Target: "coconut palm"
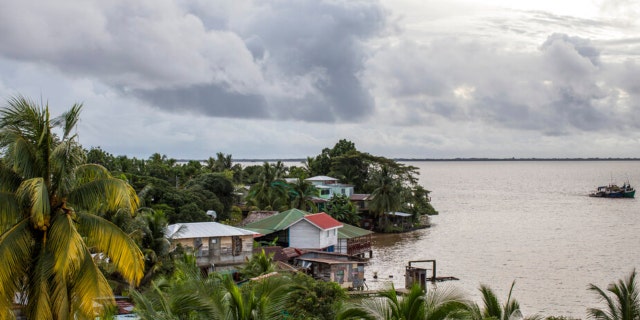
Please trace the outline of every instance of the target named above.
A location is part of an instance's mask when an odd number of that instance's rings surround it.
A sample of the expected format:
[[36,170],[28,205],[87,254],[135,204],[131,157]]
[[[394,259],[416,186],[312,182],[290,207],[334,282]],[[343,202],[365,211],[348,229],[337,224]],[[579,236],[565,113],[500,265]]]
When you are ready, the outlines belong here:
[[518,301],[512,298],[512,292],[515,285],[515,281],[513,281],[509,291],[507,299],[503,306],[501,305],[499,300],[491,288],[485,285],[481,285],[479,291],[480,289],[483,299],[483,303],[484,305],[482,309],[476,304],[472,308],[470,311],[470,315],[473,320],[491,319],[500,320],[512,320],[527,319],[532,320],[541,319],[541,316],[536,315],[524,317],[521,311]]
[[284,318],[283,310],[285,310],[292,280],[279,274],[255,281],[251,281],[239,288],[228,276],[224,281],[225,293],[222,302],[225,313],[225,319],[234,320],[263,320],[280,319]]
[[251,203],[263,209],[269,207],[275,209],[288,205],[288,185],[283,181],[284,169],[283,164],[279,161],[274,166],[265,161],[261,169],[258,182],[251,187],[247,196],[247,200]]
[[22,96],[9,99],[7,108],[0,111],[0,200],[0,318],[12,318],[11,307],[17,296],[25,303],[24,310],[29,319],[50,319],[95,318],[97,306],[114,305],[113,292],[94,261],[92,254],[105,259],[133,286],[141,280],[144,269],[143,255],[134,242],[115,225],[95,213],[122,210],[133,213],[138,205],[138,199],[132,187],[124,180],[113,178],[103,166],[83,164],[84,154],[73,131],[77,123],[82,106],[77,104],[58,117],[51,118],[48,106],[40,106]]
[[318,189],[311,183],[303,179],[299,179],[290,185],[291,187],[289,192],[291,200],[291,208],[294,208],[311,212],[316,212],[317,208],[311,199],[311,197],[319,195]]
[[468,312],[468,303],[461,293],[452,287],[434,288],[427,293],[418,285],[414,285],[404,297],[398,297],[398,293],[393,286],[388,290],[381,292],[381,297],[363,300],[360,304],[346,307],[339,313],[337,319],[342,320],[352,319],[415,320],[434,320],[457,319],[464,319]]
[[627,279],[609,284],[606,290],[614,296],[610,296],[607,292],[596,286],[590,283],[589,289],[597,294],[601,300],[606,302],[606,309],[590,308],[587,311],[589,317],[601,320],[635,320],[640,319],[640,302],[638,286],[635,280],[636,276],[635,268]]
[[244,266],[240,272],[245,279],[256,277],[261,275],[270,273],[276,270],[276,266],[273,260],[273,254],[266,254],[263,248],[261,252],[252,256],[251,259],[247,259],[247,261]]
[[370,210],[378,216],[380,222],[383,216],[386,223],[387,219],[387,215],[384,213],[397,211],[400,207],[402,203],[402,195],[403,189],[399,182],[395,179],[388,166],[383,165],[378,173],[374,175],[372,183],[373,187],[375,188],[371,195],[372,199],[370,205]]
[[197,319],[223,319],[223,313],[221,301],[223,294],[221,279],[214,276],[204,276],[196,264],[195,256],[185,254],[181,259],[177,259],[175,272],[169,277],[165,277],[152,281],[150,287],[144,294],[134,290],[131,294],[136,305],[135,313],[142,319],[149,320],[160,319],[164,320]]

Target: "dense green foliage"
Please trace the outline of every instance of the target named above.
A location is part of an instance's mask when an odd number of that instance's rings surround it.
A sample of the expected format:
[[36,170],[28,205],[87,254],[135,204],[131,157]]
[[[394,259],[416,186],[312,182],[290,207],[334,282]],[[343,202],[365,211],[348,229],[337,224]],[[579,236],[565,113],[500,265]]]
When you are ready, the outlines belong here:
[[0,111],[0,233],[0,319],[12,318],[11,307],[17,296],[29,319],[55,319],[92,318],[114,304],[112,289],[98,266],[98,262],[104,262],[129,284],[137,285],[144,274],[143,255],[132,239],[108,219],[120,213],[131,216],[138,207],[138,199],[132,187],[125,181],[114,177],[102,165],[86,164],[84,154],[73,131],[79,118],[81,105],[76,105],[58,117],[51,118],[48,106],[40,106],[22,96],[8,100],[8,106]]

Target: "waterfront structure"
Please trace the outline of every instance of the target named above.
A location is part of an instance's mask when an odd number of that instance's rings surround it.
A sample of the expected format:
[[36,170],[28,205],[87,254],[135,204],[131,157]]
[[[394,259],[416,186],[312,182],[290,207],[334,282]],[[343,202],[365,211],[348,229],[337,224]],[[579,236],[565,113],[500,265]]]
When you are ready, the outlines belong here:
[[197,265],[202,269],[219,272],[229,270],[233,270],[252,257],[254,237],[259,236],[256,232],[222,224],[215,222],[199,222],[195,223],[181,223],[169,225],[166,231],[166,236],[171,242],[171,249],[173,250],[179,245],[193,250],[197,260]]
[[357,290],[361,290],[365,287],[364,278],[364,268],[366,260],[344,254],[315,251],[309,251],[295,258],[295,265],[301,268],[316,279],[326,281],[332,281],[337,283],[344,288],[349,288]]
[[372,256],[372,237],[373,231],[368,230],[347,224],[343,224],[343,227],[338,230],[338,244],[336,252],[343,253],[352,256],[364,257],[367,253],[370,259]]
[[267,218],[245,225],[244,228],[262,234],[256,240],[263,244],[270,244],[285,247],[292,247],[302,249],[333,251],[338,243],[338,229],[344,225],[325,213],[319,213],[313,214],[297,209],[291,209],[271,216]]

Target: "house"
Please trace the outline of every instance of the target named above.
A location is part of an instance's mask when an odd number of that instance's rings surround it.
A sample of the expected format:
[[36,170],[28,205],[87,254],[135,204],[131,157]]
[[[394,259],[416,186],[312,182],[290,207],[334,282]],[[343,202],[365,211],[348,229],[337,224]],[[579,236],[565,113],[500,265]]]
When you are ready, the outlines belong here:
[[305,249],[318,249],[333,252],[338,243],[338,229],[343,227],[342,223],[336,220],[326,213],[307,214],[289,226],[289,241],[290,247]]
[[244,228],[264,235],[255,239],[263,244],[267,244],[293,248],[333,251],[338,243],[338,229],[344,225],[325,213],[312,214],[298,209],[291,209],[271,216],[267,218],[245,225]]
[[364,257],[368,253],[370,259],[372,256],[372,251],[371,240],[373,232],[371,231],[347,224],[343,224],[343,227],[338,230],[338,245],[336,251],[337,252],[353,256]]
[[349,198],[354,192],[354,187],[351,185],[343,184],[339,183],[338,179],[326,176],[317,176],[305,179],[305,180],[310,182],[318,189],[320,194],[320,198],[325,199],[330,199],[336,194],[340,194],[345,195]]
[[298,209],[292,209],[274,214],[260,220],[254,221],[244,225],[243,228],[249,230],[259,233],[262,235],[254,239],[264,246],[265,245],[272,245],[284,247],[290,247],[289,242],[289,232],[288,227],[294,222],[308,214],[309,213]]
[[337,282],[341,287],[359,290],[363,289],[364,285],[364,267],[367,261],[343,254],[315,251],[309,251],[294,259],[296,266],[303,268],[313,277],[320,280]]
[[188,248],[192,248],[196,256],[198,266],[209,271],[217,271],[232,270],[236,267],[243,264],[245,260],[251,258],[253,250],[253,237],[260,235],[253,231],[243,229],[214,222],[199,222],[195,223],[181,223],[169,225],[166,231],[166,236],[171,240],[171,250],[175,249],[179,245]]

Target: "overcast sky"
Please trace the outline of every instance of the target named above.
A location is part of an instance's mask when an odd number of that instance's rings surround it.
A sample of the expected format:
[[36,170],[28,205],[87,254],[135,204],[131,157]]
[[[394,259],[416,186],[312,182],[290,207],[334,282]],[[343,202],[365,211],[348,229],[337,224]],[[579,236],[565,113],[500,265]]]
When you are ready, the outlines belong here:
[[113,154],[148,158],[154,151],[178,159],[205,159],[221,151],[236,158],[302,158],[314,156],[343,138],[353,141],[359,150],[387,157],[428,158],[490,157],[640,157],[640,3],[636,0],[538,0],[534,1],[492,0],[488,1],[424,0],[339,1],[301,0],[220,1],[204,0],[70,1],[0,0],[0,96],[4,107],[8,98],[19,94],[47,103],[55,116],[78,102],[85,104],[77,131],[84,148],[99,147]]

